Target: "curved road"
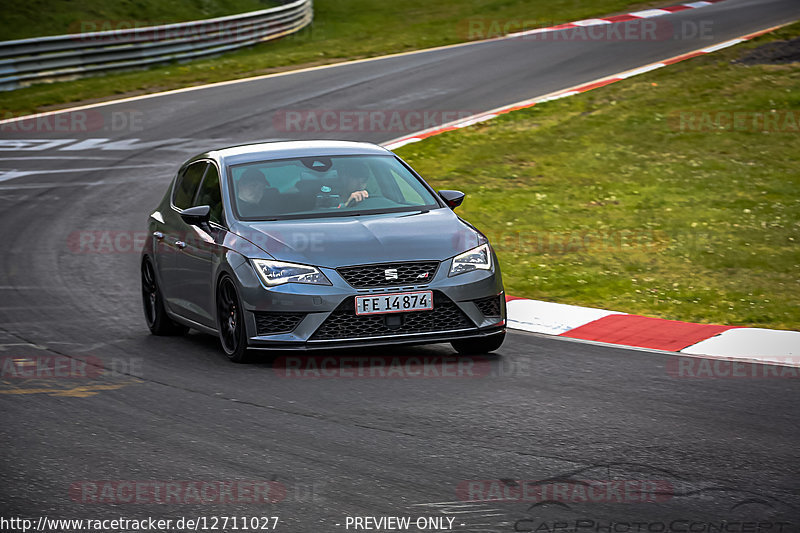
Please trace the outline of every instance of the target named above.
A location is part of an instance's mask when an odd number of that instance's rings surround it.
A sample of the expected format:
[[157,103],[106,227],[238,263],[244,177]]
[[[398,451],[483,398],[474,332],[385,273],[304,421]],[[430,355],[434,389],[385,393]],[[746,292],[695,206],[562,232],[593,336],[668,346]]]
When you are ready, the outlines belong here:
[[[674,377],[677,356],[593,345],[521,333],[510,334],[499,355],[453,363],[449,346],[348,352],[347,357],[413,356],[430,363],[427,370],[456,376],[298,378],[281,361],[236,366],[225,359],[213,338],[193,333],[184,338],[150,337],[141,315],[137,255],[131,243],[181,160],[211,147],[268,138],[345,137],[379,143],[401,135],[399,131],[283,131],[275,117],[292,110],[477,112],[544,94],[800,18],[797,0],[729,0],[668,16],[673,27],[707,24],[707,37],[638,41],[568,42],[507,39],[385,58],[136,100],[0,128],[0,220],[4,233],[0,263],[0,357],[3,361],[0,513],[1,517],[118,518],[225,516],[279,516],[278,531],[345,531],[347,516],[379,515],[449,517],[457,531],[552,531],[558,523],[580,524],[583,532],[614,523],[648,522],[652,531],[671,521],[676,532],[691,520],[703,524],[748,519],[771,524],[769,531],[800,531],[797,453],[799,389],[791,379],[691,379]],[[180,504],[121,490],[125,482],[225,482],[235,480],[270,481],[278,503],[251,503],[245,493],[226,503],[199,503],[182,484]],[[87,363],[87,377],[27,376],[25,360],[57,362],[61,356]],[[557,491],[542,489],[552,501],[538,506],[535,494],[522,497],[518,480],[562,479]],[[611,480],[588,501],[579,494],[586,480]]]

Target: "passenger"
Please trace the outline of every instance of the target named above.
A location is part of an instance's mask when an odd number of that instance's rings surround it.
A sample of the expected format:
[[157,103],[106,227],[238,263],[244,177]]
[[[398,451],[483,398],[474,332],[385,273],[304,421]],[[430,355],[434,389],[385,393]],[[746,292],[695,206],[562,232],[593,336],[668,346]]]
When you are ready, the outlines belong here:
[[245,171],[238,181],[237,192],[237,207],[240,214],[245,217],[250,217],[263,215],[262,202],[265,190],[270,187],[270,185],[263,173],[257,169],[252,168]]

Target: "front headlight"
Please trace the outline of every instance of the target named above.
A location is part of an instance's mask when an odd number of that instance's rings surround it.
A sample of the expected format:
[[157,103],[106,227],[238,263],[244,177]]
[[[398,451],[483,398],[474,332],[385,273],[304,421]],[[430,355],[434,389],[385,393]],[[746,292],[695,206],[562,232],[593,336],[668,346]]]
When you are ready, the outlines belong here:
[[327,285],[333,285],[320,270],[312,266],[268,260],[258,259],[251,259],[256,271],[267,286],[271,287],[287,283],[297,283]]
[[492,270],[492,260],[491,251],[488,244],[483,244],[479,246],[461,254],[453,258],[451,269],[448,276],[454,276],[463,273],[475,270]]

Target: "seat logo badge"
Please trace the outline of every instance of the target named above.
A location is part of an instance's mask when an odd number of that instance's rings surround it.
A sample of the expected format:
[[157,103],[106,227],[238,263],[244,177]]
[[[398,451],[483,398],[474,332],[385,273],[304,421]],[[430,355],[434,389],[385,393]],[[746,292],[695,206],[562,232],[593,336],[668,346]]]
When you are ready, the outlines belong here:
[[384,272],[386,281],[387,280],[393,280],[398,279],[398,270],[396,269],[386,269]]

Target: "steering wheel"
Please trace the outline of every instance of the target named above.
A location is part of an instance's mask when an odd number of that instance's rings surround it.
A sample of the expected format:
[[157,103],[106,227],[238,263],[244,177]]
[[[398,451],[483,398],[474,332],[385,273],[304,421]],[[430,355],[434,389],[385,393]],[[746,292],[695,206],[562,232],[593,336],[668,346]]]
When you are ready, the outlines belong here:
[[398,204],[382,196],[376,197],[368,197],[360,202],[352,203],[346,208],[353,209],[351,208],[374,209],[392,207],[396,207]]

